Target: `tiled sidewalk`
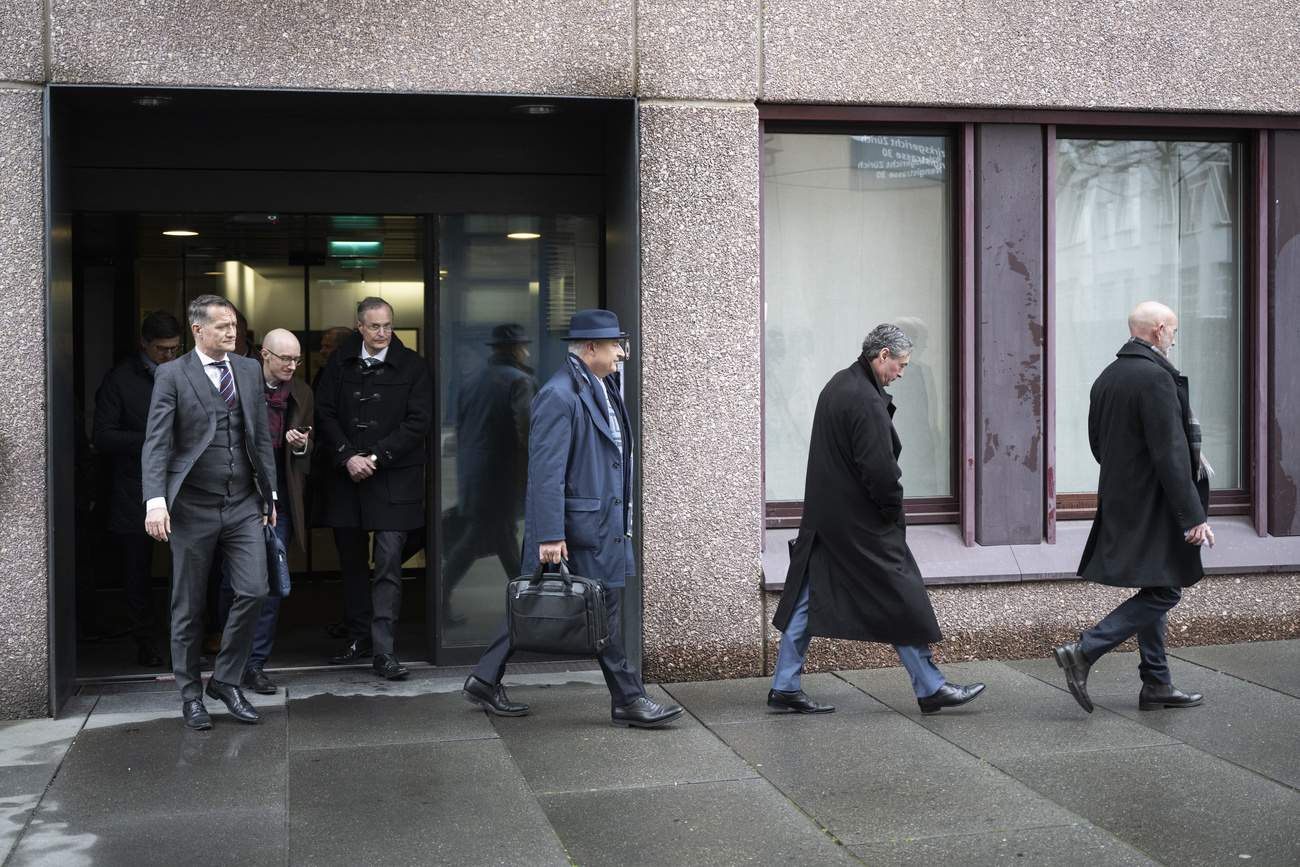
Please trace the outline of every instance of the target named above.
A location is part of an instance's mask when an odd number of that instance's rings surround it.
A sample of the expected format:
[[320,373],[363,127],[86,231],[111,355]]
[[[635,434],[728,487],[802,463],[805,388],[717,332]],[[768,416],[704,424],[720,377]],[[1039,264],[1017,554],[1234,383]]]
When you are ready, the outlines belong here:
[[11,865],[338,864],[558,865],[907,864],[930,865],[1296,865],[1300,857],[1300,640],[1177,650],[1173,664],[1175,684],[1207,694],[1203,708],[1139,713],[1135,654],[1111,654],[1095,666],[1089,683],[1098,711],[1086,715],[1065,692],[1062,674],[1049,659],[946,666],[952,681],[986,681],[987,692],[967,707],[922,718],[901,668],[806,676],[805,689],[839,709],[828,716],[773,715],[765,708],[766,680],[654,685],[652,695],[682,703],[689,713],[676,724],[655,731],[609,726],[608,697],[598,672],[509,674],[510,696],[533,705],[526,718],[491,718],[459,697],[460,678],[427,668],[400,685],[378,681],[364,669],[281,675],[282,693],[256,702],[265,713],[261,726],[239,726],[209,700],[216,726],[204,734],[183,730],[175,688],[165,683],[101,687],[73,699],[63,719],[0,723],[0,801],[6,821],[0,841]]

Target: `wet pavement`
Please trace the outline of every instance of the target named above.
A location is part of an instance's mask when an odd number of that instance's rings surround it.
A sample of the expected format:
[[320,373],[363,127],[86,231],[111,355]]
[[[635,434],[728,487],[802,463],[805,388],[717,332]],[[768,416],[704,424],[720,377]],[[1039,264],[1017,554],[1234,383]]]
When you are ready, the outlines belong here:
[[490,717],[459,695],[466,669],[418,668],[404,684],[379,681],[364,668],[271,674],[282,688],[275,696],[249,696],[264,714],[260,726],[239,725],[212,699],[213,729],[199,734],[182,728],[176,691],[167,681],[84,686],[59,719],[0,723],[0,845],[8,865],[522,865],[989,865],[1300,865],[1300,640],[1179,649],[1170,653],[1175,685],[1207,695],[1202,708],[1139,712],[1136,654],[1110,654],[1094,667],[1089,686],[1098,709],[1087,715],[1071,699],[1051,659],[946,665],[952,682],[984,681],[988,691],[964,708],[922,717],[901,668],[806,675],[805,690],[838,706],[834,715],[802,716],[769,712],[764,679],[654,685],[650,694],[688,709],[680,721],[658,730],[619,729],[609,725],[609,700],[598,672],[534,664],[510,669],[509,696],[533,706],[526,718]]

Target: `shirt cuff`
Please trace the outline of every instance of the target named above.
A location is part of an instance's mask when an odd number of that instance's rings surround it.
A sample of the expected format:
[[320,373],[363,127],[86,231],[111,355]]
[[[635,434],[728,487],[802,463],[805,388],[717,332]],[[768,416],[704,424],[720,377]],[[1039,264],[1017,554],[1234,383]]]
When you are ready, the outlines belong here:
[[166,509],[166,502],[165,497],[155,497],[146,501],[146,512],[160,508]]

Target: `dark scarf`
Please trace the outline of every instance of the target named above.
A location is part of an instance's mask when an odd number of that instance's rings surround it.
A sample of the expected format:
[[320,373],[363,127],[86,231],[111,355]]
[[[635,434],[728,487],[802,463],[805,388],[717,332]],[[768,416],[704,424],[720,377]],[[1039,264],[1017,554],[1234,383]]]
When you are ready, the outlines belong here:
[[284,445],[284,431],[288,397],[290,392],[290,383],[286,381],[275,387],[264,384],[265,396],[268,408],[268,420],[272,444],[273,448],[278,449]]
[[[1214,476],[1214,471],[1202,451],[1202,434],[1200,425],[1196,415],[1189,404],[1184,422],[1184,428],[1189,447],[1191,461],[1198,481]],[[1172,365],[1167,361],[1167,357],[1153,344],[1141,338],[1131,337],[1129,342],[1149,348],[1159,356],[1172,370]]]

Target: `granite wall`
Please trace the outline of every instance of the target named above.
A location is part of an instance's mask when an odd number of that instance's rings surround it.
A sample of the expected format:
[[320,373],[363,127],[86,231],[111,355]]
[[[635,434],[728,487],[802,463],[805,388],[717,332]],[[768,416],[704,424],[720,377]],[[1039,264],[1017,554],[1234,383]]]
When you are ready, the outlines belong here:
[[45,235],[42,132],[43,92],[35,89],[0,89],[0,334],[8,335],[11,354],[25,347],[7,368],[0,394],[0,624],[0,719],[42,715],[49,712],[49,655],[46,510],[45,381],[44,345],[45,275]]

